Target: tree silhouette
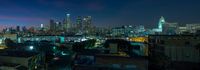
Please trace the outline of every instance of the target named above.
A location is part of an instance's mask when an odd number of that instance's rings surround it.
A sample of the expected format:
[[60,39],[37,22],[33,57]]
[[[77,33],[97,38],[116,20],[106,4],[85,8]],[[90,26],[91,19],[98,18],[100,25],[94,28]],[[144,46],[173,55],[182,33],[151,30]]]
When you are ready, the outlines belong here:
[[[195,45],[196,48],[199,52],[200,54],[200,43],[196,44],[198,45]],[[200,56],[200,55],[199,54],[199,56]]]
[[5,45],[10,49],[15,49],[17,47],[15,42],[8,38],[6,38],[5,41]]

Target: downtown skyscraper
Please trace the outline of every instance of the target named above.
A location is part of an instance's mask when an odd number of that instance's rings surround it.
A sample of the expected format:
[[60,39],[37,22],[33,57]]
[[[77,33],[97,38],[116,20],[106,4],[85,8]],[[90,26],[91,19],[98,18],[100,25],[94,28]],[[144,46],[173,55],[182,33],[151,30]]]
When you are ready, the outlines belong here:
[[65,31],[69,32],[69,30],[71,27],[71,25],[70,14],[66,14],[67,17],[64,19],[63,26],[64,31]]
[[83,29],[85,34],[87,34],[91,32],[92,24],[92,17],[90,16],[86,16],[84,17],[83,18]]
[[83,24],[82,26],[83,22],[81,21],[83,21],[81,16],[78,16],[76,19],[76,29],[80,34],[83,30]]

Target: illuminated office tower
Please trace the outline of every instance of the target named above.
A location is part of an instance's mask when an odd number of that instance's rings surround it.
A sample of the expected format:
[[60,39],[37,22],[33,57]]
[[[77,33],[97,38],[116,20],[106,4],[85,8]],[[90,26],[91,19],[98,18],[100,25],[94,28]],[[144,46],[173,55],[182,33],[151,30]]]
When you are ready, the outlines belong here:
[[78,16],[76,20],[77,28],[82,28],[82,17],[80,16]]
[[69,30],[71,27],[70,14],[66,14],[67,17],[66,18],[64,21],[64,30],[69,31]]
[[82,30],[82,17],[80,16],[78,16],[76,20],[76,28],[80,33]]
[[44,28],[44,24],[42,24],[41,23],[40,28]]
[[58,31],[62,30],[62,26],[61,22],[55,22],[56,26],[56,31]]
[[83,29],[85,33],[90,33],[91,28],[92,26],[91,27],[92,21],[91,16],[87,16],[83,18]]

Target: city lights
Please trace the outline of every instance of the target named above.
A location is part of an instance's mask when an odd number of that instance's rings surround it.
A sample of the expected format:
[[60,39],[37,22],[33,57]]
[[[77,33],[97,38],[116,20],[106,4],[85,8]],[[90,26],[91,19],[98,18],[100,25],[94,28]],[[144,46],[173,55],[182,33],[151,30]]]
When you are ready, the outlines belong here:
[[130,41],[139,42],[148,42],[148,38],[146,37],[132,37],[134,38],[129,38]]
[[200,70],[200,13],[200,0],[184,0],[180,1],[176,0],[104,0],[18,0],[1,0],[0,3],[0,70]]
[[81,41],[86,41],[87,39],[86,38],[82,38]]

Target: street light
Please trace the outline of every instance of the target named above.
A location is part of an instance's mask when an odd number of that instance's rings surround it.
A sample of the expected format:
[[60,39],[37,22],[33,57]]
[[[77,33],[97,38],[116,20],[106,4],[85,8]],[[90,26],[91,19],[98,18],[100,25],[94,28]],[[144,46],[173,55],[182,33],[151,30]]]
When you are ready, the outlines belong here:
[[35,48],[32,46],[30,46],[29,49],[32,50]]

